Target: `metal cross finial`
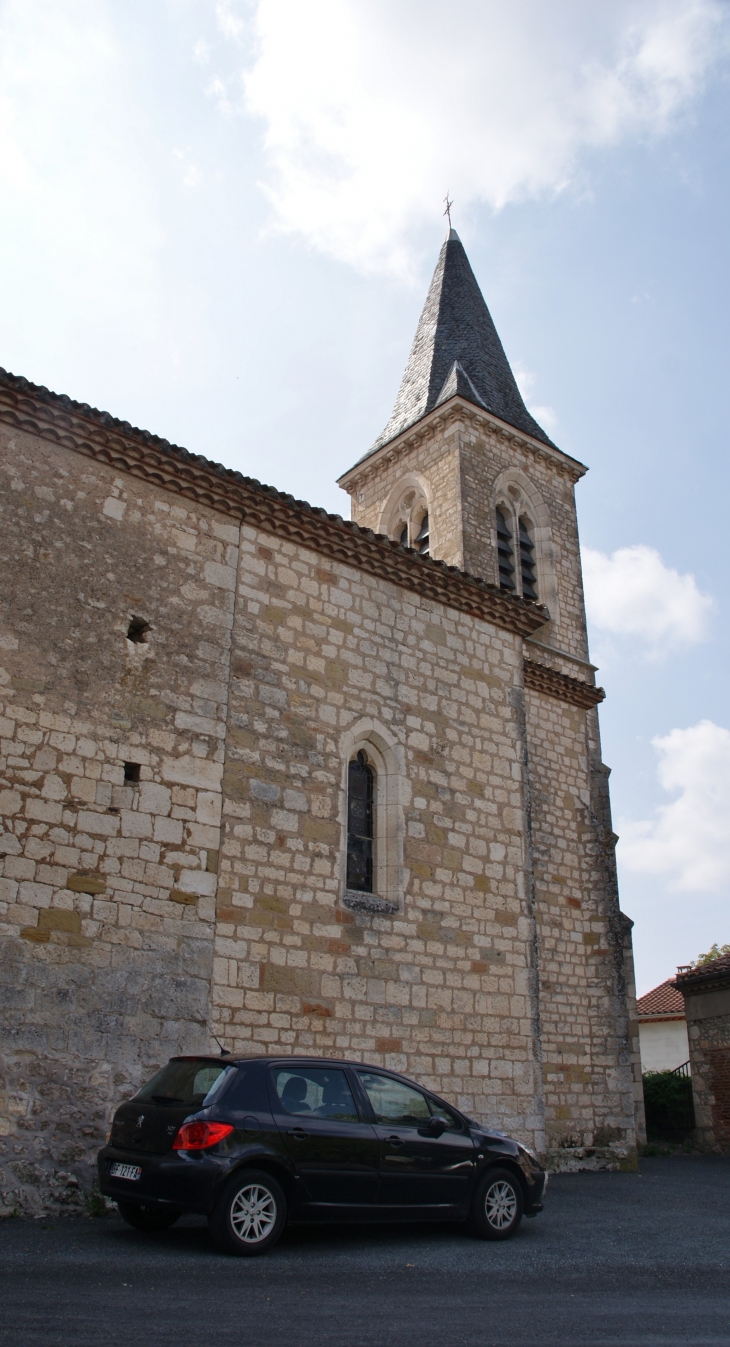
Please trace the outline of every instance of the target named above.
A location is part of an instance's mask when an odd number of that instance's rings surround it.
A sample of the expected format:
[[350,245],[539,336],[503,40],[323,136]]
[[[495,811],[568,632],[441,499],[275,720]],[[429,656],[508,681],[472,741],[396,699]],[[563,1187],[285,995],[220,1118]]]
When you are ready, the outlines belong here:
[[450,230],[452,226],[451,219],[450,210],[454,203],[453,200],[450,200],[448,190],[444,200],[446,208],[443,214],[448,217],[449,226]]

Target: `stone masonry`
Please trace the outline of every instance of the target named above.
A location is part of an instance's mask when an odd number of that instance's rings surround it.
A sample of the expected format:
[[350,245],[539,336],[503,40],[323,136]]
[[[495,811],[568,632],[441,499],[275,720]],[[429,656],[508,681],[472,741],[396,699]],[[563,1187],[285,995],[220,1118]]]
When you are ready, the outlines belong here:
[[701,1148],[710,1152],[730,1154],[730,955],[725,954],[705,964],[679,970],[676,983],[684,998],[688,1035],[696,1127],[695,1139]]
[[[0,885],[2,996],[0,1155],[4,1210],[60,1210],[82,1202],[112,1109],[174,1052],[214,1049],[214,1034],[235,1052],[306,1051],[381,1063],[419,1079],[473,1115],[522,1138],[557,1168],[631,1166],[643,1131],[629,923],[618,907],[606,769],[601,762],[593,667],[588,661],[573,489],[584,468],[523,426],[517,428],[457,390],[345,474],[355,522],[347,523],[19,378],[0,373],[0,479],[2,486]],[[361,747],[376,770],[376,881],[373,894],[351,893],[345,883],[347,765]],[[540,603],[530,602],[497,586],[494,510],[501,493],[529,516],[535,535]],[[401,486],[415,484],[430,512],[431,558],[399,546],[390,530]]]

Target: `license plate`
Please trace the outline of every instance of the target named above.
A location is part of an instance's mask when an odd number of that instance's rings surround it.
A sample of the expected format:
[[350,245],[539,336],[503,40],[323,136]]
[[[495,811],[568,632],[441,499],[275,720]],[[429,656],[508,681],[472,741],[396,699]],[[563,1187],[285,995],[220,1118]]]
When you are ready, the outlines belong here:
[[109,1173],[110,1177],[121,1178],[127,1180],[137,1181],[141,1178],[142,1172],[142,1168],[137,1166],[116,1162],[111,1165]]

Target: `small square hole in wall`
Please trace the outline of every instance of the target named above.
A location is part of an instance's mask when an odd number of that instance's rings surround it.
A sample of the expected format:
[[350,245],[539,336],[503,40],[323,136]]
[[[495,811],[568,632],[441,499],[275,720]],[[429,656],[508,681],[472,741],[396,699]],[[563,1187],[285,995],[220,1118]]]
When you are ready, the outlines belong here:
[[139,616],[132,616],[129,625],[127,633],[127,639],[134,643],[138,644],[147,643],[147,634],[151,629],[151,624],[145,619]]
[[140,780],[140,764],[131,762],[124,762],[124,781],[125,785],[132,784],[139,784]]

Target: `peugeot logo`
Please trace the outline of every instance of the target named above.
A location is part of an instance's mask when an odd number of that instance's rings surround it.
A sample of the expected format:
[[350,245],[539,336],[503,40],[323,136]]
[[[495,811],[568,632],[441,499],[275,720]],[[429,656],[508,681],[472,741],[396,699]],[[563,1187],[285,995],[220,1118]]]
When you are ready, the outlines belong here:
[[144,1116],[143,1114],[138,1117],[135,1127],[135,1131],[140,1130],[144,1121]]

